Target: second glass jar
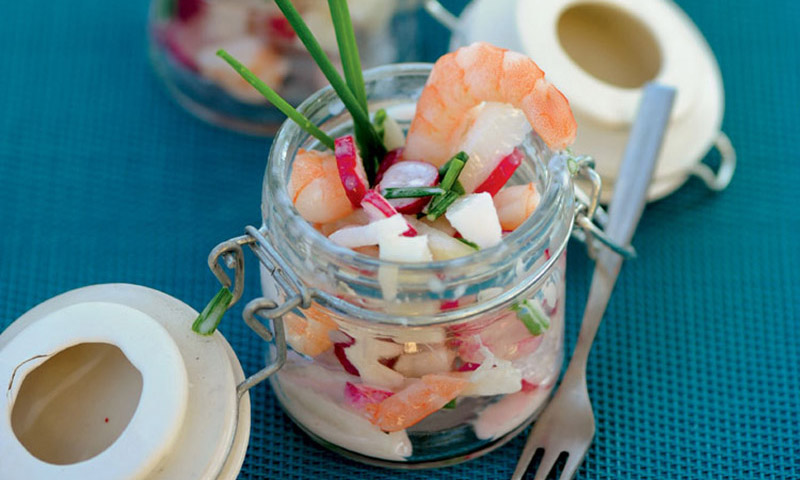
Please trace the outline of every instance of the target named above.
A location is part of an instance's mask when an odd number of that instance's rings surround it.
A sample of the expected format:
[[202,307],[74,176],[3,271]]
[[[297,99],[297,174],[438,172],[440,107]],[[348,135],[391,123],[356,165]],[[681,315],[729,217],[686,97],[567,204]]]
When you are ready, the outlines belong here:
[[[270,0],[152,0],[149,23],[150,55],[157,72],[174,98],[187,110],[206,121],[239,131],[258,134],[273,134],[286,118],[215,54],[218,49],[224,48],[295,106],[328,83],[275,3]],[[420,10],[420,0],[348,0],[349,7],[364,68],[395,62],[418,60],[417,14]],[[320,0],[294,0],[293,4],[332,61],[338,63],[338,49],[327,2]]]

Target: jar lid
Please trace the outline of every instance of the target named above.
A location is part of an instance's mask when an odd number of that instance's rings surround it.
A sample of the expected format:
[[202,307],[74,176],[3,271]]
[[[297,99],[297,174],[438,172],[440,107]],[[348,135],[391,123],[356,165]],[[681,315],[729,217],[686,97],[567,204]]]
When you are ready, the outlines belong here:
[[676,87],[678,92],[665,139],[648,194],[648,201],[664,197],[681,186],[713,146],[718,146],[724,109],[723,83],[716,58],[701,33],[691,20],[679,7],[669,0],[605,0],[601,1],[567,0],[556,2],[545,0],[502,0],[504,8],[498,8],[495,1],[475,0],[463,11],[451,43],[451,48],[482,40],[530,55],[545,72],[549,80],[561,90],[569,100],[578,124],[578,134],[573,148],[577,152],[592,155],[596,161],[596,169],[603,179],[603,203],[610,198],[645,82],[653,81]]
[[196,334],[190,328],[198,313],[186,304],[160,291],[129,284],[105,284],[80,288],[49,299],[22,315],[0,335],[0,385],[9,386],[0,400],[0,446],[0,450],[17,452],[5,460],[0,478],[63,478],[87,478],[86,471],[115,472],[114,478],[178,479],[236,479],[244,459],[250,432],[250,394],[237,395],[237,385],[245,379],[242,368],[230,345],[218,331],[208,337]]

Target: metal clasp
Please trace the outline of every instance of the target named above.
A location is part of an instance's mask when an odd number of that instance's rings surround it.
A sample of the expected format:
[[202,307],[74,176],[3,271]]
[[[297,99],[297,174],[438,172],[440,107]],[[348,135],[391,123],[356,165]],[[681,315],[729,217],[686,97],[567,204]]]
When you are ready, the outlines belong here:
[[[569,156],[568,161],[568,167],[573,176],[580,177],[590,182],[591,186],[591,194],[586,194],[579,186],[575,187],[576,204],[574,216],[576,225],[580,228],[573,230],[573,236],[584,242],[587,248],[587,252],[590,258],[595,259],[598,249],[598,242],[607,247],[624,258],[629,259],[636,257],[635,249],[630,245],[620,245],[609,238],[601,228],[606,222],[608,214],[599,206],[599,202],[602,186],[602,179],[594,169],[595,162],[591,156]],[[595,222],[600,223],[599,227]]]
[[[287,349],[283,316],[297,308],[307,309],[312,303],[312,294],[293,273],[286,263],[260,231],[254,227],[247,225],[245,235],[234,238],[221,243],[212,250],[208,258],[209,267],[222,285],[227,288],[232,289],[233,295],[229,308],[241,298],[244,287],[244,264],[243,245],[249,246],[262,265],[266,267],[280,289],[280,296],[285,298],[281,303],[262,297],[251,300],[244,308],[243,317],[247,325],[266,342],[274,341],[276,352],[275,359],[259,371],[248,377],[237,386],[237,394],[240,398],[251,388],[265,380],[280,369],[286,363]],[[234,271],[234,281],[232,286],[225,267]],[[271,321],[272,329],[266,324]]]

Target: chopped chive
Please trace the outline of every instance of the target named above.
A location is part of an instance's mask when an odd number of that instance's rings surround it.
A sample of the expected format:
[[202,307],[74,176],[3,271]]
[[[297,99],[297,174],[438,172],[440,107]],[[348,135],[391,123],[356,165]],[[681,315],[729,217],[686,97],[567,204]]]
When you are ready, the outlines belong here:
[[383,196],[387,199],[410,198],[417,198],[444,194],[446,191],[439,187],[391,187],[383,189]]
[[213,334],[226,311],[233,297],[233,295],[228,288],[222,287],[206,306],[193,323],[192,330],[201,335],[207,336]]
[[353,118],[355,135],[361,151],[361,155],[369,182],[373,183],[380,159],[386,152],[382,141],[378,136],[370,122],[368,113],[342,78],[290,0],[274,0],[302,42]]
[[549,318],[541,311],[537,304],[533,303],[526,299],[511,306],[511,310],[515,312],[517,317],[525,326],[532,335],[537,336],[545,332],[550,326]]
[[447,191],[445,194],[438,196],[433,199],[428,207],[427,213],[428,219],[432,221],[442,215],[445,211],[459,196],[464,194],[465,190],[457,179],[464,167],[469,157],[465,152],[461,151],[452,157],[440,170],[441,181],[439,187]]
[[449,162],[449,167],[440,183],[440,187],[449,191],[453,185],[466,164],[467,156],[464,152],[458,152]]
[[306,117],[300,113],[280,96],[279,94],[260,79],[248,69],[224,50],[221,49],[217,51],[217,55],[222,58],[235,70],[251,85],[257,90],[268,100],[304,130],[316,138],[328,148],[334,149],[334,139],[323,132]]
[[466,239],[462,237],[457,237],[456,239],[461,242],[467,245],[476,250],[480,250],[480,248],[477,244]]
[[442,407],[444,409],[455,409],[456,407],[456,399],[454,398]]
[[447,172],[450,168],[452,163],[456,158],[464,162],[468,161],[468,156],[464,151],[460,151],[451,158],[444,164],[439,168],[439,173],[440,177],[444,177]]
[[457,200],[460,195],[452,191],[447,191],[445,194],[435,197],[430,206],[427,215],[427,220],[433,221],[440,217],[455,200]]
[[387,116],[385,109],[381,108],[375,112],[372,122],[377,134],[381,141],[385,142],[385,123]]

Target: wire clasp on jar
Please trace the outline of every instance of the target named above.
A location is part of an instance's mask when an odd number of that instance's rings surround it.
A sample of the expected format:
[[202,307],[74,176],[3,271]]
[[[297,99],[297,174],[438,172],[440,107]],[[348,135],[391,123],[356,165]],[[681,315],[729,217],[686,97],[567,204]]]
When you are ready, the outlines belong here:
[[[228,308],[232,306],[241,298],[244,288],[244,261],[243,246],[248,246],[262,264],[270,273],[280,290],[278,297],[285,298],[280,303],[265,297],[259,297],[248,302],[243,311],[243,317],[247,325],[266,342],[274,341],[276,355],[272,362],[256,373],[248,377],[237,386],[237,394],[240,398],[251,388],[265,380],[280,369],[286,363],[287,349],[283,316],[296,308],[305,309],[310,307],[313,295],[292,272],[284,260],[259,230],[248,225],[245,229],[246,234],[221,243],[212,250],[208,258],[209,267],[223,286],[232,290],[233,296]],[[226,271],[226,267],[234,272],[233,285]],[[267,325],[268,321],[272,323],[272,331]]]
[[580,229],[573,229],[573,235],[586,244],[588,255],[595,260],[598,249],[598,243],[604,245],[624,258],[629,259],[636,257],[635,249],[630,245],[619,245],[609,238],[601,228],[605,226],[607,219],[607,213],[598,205],[602,188],[602,181],[600,176],[594,169],[595,163],[593,158],[589,156],[570,156],[567,160],[569,171],[574,177],[586,180],[592,187],[589,195],[578,186],[575,187],[576,206],[574,215],[575,223]]

